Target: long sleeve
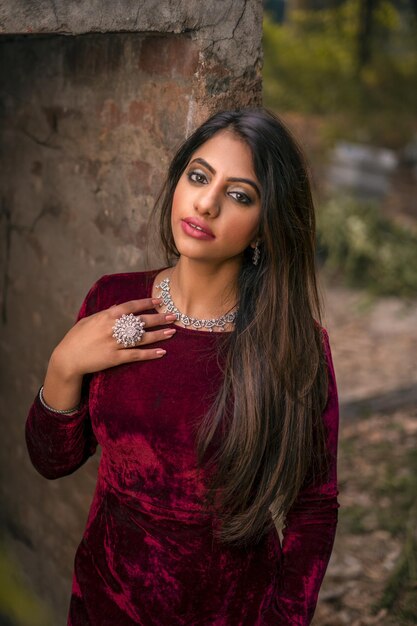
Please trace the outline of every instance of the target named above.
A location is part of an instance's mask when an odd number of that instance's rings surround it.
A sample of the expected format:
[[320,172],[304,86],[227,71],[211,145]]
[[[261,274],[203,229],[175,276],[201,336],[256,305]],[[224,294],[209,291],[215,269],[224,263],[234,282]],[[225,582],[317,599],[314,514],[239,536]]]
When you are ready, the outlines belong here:
[[274,599],[274,613],[276,617],[276,624],[280,626],[306,626],[310,624],[314,614],[322,581],[326,571],[333,547],[337,524],[339,503],[337,497],[339,492],[337,486],[337,454],[339,415],[337,388],[331,352],[327,332],[323,329],[324,340],[329,379],[328,398],[323,417],[327,430],[327,448],[329,453],[330,465],[327,482],[313,485],[302,489],[286,517],[283,531],[282,564],[278,594]]
[[[37,394],[29,410],[25,426],[25,437],[27,449],[32,463],[36,470],[45,478],[54,479],[71,474],[83,464],[91,456],[95,453],[98,444],[92,429],[89,413],[89,386],[91,375],[84,375],[82,385],[80,407],[75,413],[68,415],[56,413],[43,406]],[[93,313],[97,310],[98,302],[99,280],[90,289],[81,306],[76,321]]]

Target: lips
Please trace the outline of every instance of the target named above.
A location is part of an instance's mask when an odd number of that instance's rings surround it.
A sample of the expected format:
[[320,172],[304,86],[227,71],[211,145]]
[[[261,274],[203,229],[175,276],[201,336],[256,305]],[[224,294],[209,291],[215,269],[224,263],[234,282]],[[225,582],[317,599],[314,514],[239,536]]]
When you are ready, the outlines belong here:
[[206,234],[212,237],[213,238],[215,237],[213,233],[206,225],[206,224],[197,218],[186,217],[182,221],[187,223],[189,226],[194,228],[197,232],[201,232]]

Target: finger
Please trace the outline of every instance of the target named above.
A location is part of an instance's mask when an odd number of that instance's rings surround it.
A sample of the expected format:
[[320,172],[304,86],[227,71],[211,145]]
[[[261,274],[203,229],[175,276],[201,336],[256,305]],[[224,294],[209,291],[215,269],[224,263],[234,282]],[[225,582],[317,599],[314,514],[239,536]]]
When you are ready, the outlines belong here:
[[[141,320],[145,323],[145,327],[152,327],[171,323],[177,319],[176,313],[154,313],[150,314],[140,315]],[[138,314],[138,307],[133,304],[144,301],[139,300],[135,300],[116,305],[107,309],[111,314],[112,319],[116,319],[124,314],[128,315],[131,314]],[[148,310],[152,307],[141,306],[140,310]]]
[[146,298],[142,299],[137,299],[128,301],[112,306],[107,310],[111,310],[112,316],[120,316],[124,314],[137,313],[159,307],[161,300],[153,298]]
[[151,331],[146,331],[138,345],[134,347],[139,347],[142,345],[147,345],[168,339],[172,337],[176,333],[176,329],[163,329],[165,330]]
[[[164,329],[156,331],[146,331],[139,342],[132,346],[125,346],[121,343],[117,342],[117,348],[120,350],[136,348],[154,343],[168,339],[172,337],[176,332],[175,327],[170,329]],[[112,335],[113,341],[115,340]]]
[[150,314],[140,315],[141,320],[145,323],[145,328],[148,328],[161,325],[169,324],[176,320],[177,318],[176,314],[169,313],[171,314],[161,313],[163,314]]
[[127,363],[137,361],[155,360],[161,358],[166,354],[166,350],[161,348],[150,349],[136,348],[126,348],[119,352],[120,363]]

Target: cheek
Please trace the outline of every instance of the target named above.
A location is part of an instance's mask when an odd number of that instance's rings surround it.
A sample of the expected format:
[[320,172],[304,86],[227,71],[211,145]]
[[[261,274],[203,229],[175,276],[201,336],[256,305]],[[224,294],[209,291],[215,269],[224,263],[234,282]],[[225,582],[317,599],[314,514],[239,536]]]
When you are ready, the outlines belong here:
[[181,207],[185,204],[186,196],[187,196],[186,189],[183,178],[180,178],[179,182],[178,182],[173,195],[172,208],[172,213],[176,212],[181,209]]
[[250,243],[255,236],[259,227],[260,215],[255,215],[250,217],[246,215],[246,219],[239,218],[241,219],[234,220],[233,227],[229,230],[233,234],[233,238],[240,240],[238,241],[246,240]]
[[171,230],[174,231],[176,223],[178,222],[179,211],[182,204],[180,191],[177,187],[173,195],[171,209]]
[[171,212],[170,224],[171,222],[171,231],[175,241],[177,245],[179,243],[178,238],[182,236],[182,231],[180,221],[184,216],[184,209],[187,205],[186,199],[186,195],[184,192],[184,185],[182,183],[181,178],[175,189],[172,199]]

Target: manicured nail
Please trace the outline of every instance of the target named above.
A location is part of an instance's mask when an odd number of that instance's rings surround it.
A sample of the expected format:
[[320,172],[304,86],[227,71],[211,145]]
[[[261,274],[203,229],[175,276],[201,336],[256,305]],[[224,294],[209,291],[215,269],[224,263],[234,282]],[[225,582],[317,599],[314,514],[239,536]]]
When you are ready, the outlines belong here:
[[159,349],[155,351],[158,356],[164,356],[162,355],[166,354],[166,350]]
[[153,298],[152,301],[153,304],[160,304],[161,302],[161,298]]
[[176,319],[176,315],[174,314],[169,314],[165,316],[165,319],[168,321],[172,321]]
[[173,335],[174,333],[175,335],[176,329],[169,329],[164,331],[164,335],[169,336]]

